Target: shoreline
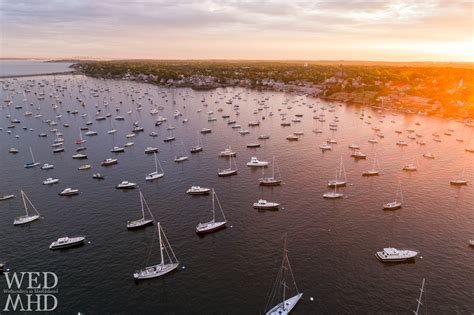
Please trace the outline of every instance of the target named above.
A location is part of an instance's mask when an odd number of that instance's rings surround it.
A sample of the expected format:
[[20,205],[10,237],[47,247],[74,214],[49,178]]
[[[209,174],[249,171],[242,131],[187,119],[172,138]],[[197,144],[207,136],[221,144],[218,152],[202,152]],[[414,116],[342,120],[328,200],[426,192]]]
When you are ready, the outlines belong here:
[[63,72],[58,72],[48,73],[32,74],[14,75],[0,75],[0,79],[7,79],[22,78],[26,77],[45,76],[64,75],[73,74],[77,74],[77,72],[75,71],[67,71]]

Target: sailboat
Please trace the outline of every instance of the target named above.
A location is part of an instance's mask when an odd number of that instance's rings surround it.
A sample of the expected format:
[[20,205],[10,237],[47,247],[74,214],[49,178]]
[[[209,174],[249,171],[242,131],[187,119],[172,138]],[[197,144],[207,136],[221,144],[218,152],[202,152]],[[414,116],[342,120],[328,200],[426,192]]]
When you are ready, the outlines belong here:
[[[142,216],[140,219],[127,222],[127,229],[137,229],[145,227],[149,225],[153,225],[154,221],[154,219],[150,209],[143,196],[142,192],[140,190],[139,194],[140,196],[141,208]],[[151,217],[151,219],[146,219],[145,216],[144,205],[145,205]]]
[[[384,210],[394,210],[398,209],[402,207],[403,197],[401,186],[400,182],[399,181],[398,186],[396,196],[394,201],[384,204],[383,207]],[[397,201],[399,197],[401,201]]]
[[197,153],[203,151],[203,148],[201,144],[200,145],[200,141],[199,132],[198,134],[197,141],[197,145],[191,148],[190,152],[193,153]]
[[[342,193],[338,193],[337,190],[338,185],[333,185],[334,189],[334,191],[331,191],[323,194],[323,197],[327,199],[335,199],[343,197],[343,195]],[[336,177],[335,181],[339,180],[338,179],[338,171],[336,168]]]
[[81,129],[80,132],[79,139],[77,139],[75,143],[79,145],[80,144],[84,143],[88,140],[83,139],[82,133]]
[[345,169],[342,158],[342,156],[341,155],[340,162],[339,171],[336,172],[336,179],[334,180],[329,180],[328,182],[328,186],[330,187],[337,186],[339,187],[346,186],[347,182],[347,179]]
[[183,149],[183,153],[181,154],[176,156],[174,160],[174,162],[178,163],[188,160],[188,156],[186,156],[184,152],[185,152],[184,142],[183,144],[182,142]]
[[35,161],[33,153],[31,147],[29,147],[30,152],[32,160],[33,161],[25,164],[24,163],[24,167],[27,168],[32,168],[40,165],[40,163],[36,162]]
[[[21,189],[21,194],[26,214],[23,216],[18,217],[14,220],[13,224],[16,225],[20,225],[29,223],[36,220],[40,218],[40,215],[38,211],[34,206],[25,193]],[[33,210],[35,214],[29,214],[28,210],[27,201]]]
[[[159,264],[148,266],[143,269],[135,271],[133,274],[135,280],[140,280],[153,278],[157,277],[162,276],[172,271],[178,267],[179,263],[163,230],[159,221],[157,225],[157,230],[159,238],[159,244],[161,260]],[[169,262],[165,264],[165,255]]]
[[[215,192],[213,188],[212,190],[212,220],[208,222],[204,223],[199,223],[196,227],[196,233],[198,234],[202,234],[209,233],[225,228],[225,226],[227,222],[222,208]],[[222,214],[223,220],[224,221],[220,221],[216,222],[215,217],[215,200],[217,200],[217,204],[218,204]]]
[[[275,176],[275,159],[273,156],[272,171],[272,176],[270,177],[263,177],[265,168],[262,168],[262,178],[259,179],[259,181],[260,185],[265,186],[278,186],[280,185],[282,181],[280,177],[279,179],[276,179]],[[281,175],[278,168],[278,172],[280,176],[281,177]]]
[[450,184],[456,186],[463,186],[468,184],[468,181],[465,179],[464,178],[465,169],[464,167],[460,178],[458,178],[450,180]]
[[[302,297],[303,293],[299,293],[296,283],[291,267],[288,256],[288,252],[286,246],[286,237],[285,235],[283,257],[279,272],[278,272],[276,280],[272,288],[266,308],[266,315],[278,315],[289,314]],[[290,286],[294,287],[296,291],[296,295],[292,296],[288,298],[286,294],[286,290],[291,288]],[[282,301],[276,305],[269,309],[274,301],[278,301],[279,292],[282,292]],[[286,281],[288,277],[292,278],[290,284]]]
[[379,174],[379,170],[376,168],[377,164],[376,154],[374,154],[374,159],[372,168],[367,170],[363,172],[362,176],[378,176]]
[[[145,180],[150,181],[154,181],[152,180],[158,179],[164,176],[164,172],[162,168],[161,163],[157,160],[157,156],[155,152],[154,154],[155,164],[155,171],[148,174],[145,178]],[[159,164],[161,172],[160,174],[158,171],[158,164]]]
[[222,170],[218,169],[218,176],[223,177],[236,175],[238,174],[238,170],[236,166],[235,159],[234,161],[235,169],[232,169],[232,163],[233,157],[231,154],[229,157],[229,168],[227,169]]

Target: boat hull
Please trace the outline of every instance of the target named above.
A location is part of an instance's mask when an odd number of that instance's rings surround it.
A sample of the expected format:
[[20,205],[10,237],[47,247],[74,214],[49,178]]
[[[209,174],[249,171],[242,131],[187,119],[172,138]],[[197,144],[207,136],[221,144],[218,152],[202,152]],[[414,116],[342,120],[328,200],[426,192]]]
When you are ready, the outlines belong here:
[[266,315],[278,315],[289,314],[299,301],[304,293],[300,293],[280,303],[271,309],[267,312],[266,311]]
[[135,221],[132,221],[127,223],[127,229],[130,230],[134,230],[141,229],[154,224],[154,221],[152,220],[139,220]]
[[226,228],[226,223],[225,221],[223,222],[216,222],[212,225],[208,227],[204,227],[200,228],[199,226],[197,227],[196,228],[196,233],[200,235],[201,235],[214,232],[222,229]]
[[13,225],[14,223],[14,226],[27,224],[37,220],[40,218],[39,215],[34,215],[32,216],[24,217],[20,217],[15,219]]
[[84,239],[82,240],[71,243],[66,244],[56,245],[51,244],[50,246],[50,250],[58,250],[70,248],[83,246],[84,244]]
[[135,272],[134,275],[135,280],[142,280],[154,278],[162,276],[172,271],[178,267],[180,263],[173,263],[171,264],[164,264],[163,266],[159,265],[151,266],[139,271]]

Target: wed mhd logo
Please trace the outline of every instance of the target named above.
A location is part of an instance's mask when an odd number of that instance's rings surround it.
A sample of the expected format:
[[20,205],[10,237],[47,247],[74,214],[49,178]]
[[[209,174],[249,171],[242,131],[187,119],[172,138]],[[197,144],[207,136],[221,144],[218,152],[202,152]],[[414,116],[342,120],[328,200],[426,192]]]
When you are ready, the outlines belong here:
[[6,312],[9,311],[52,311],[56,309],[58,305],[58,301],[56,295],[58,292],[58,278],[56,274],[52,272],[4,272],[7,288],[3,290],[4,295],[6,295],[6,300],[2,310]]

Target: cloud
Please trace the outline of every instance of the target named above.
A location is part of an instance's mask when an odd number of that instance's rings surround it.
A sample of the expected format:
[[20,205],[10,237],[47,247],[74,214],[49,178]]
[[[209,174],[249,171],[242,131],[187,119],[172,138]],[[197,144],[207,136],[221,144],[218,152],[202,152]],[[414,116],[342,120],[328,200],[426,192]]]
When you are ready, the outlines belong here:
[[[138,58],[145,55],[157,58],[176,52],[189,58],[204,51],[216,58],[209,47],[220,53],[220,58],[228,58],[245,49],[255,53],[255,58],[261,58],[262,50],[250,45],[277,47],[282,44],[298,46],[303,51],[314,51],[317,46],[340,47],[342,42],[347,45],[337,57],[346,55],[345,59],[350,59],[351,45],[384,43],[388,41],[411,44],[419,40],[427,42],[472,41],[472,3],[446,0],[388,0],[384,1],[374,0],[359,1],[325,0],[307,1],[267,0],[259,1],[211,0],[196,1],[184,0],[171,1],[159,0],[58,0],[38,1],[18,0],[12,1],[4,0],[0,9],[2,45],[1,50],[2,56],[46,54],[57,56],[95,55],[119,57],[121,51],[124,57],[131,57],[134,53]],[[298,55],[296,50],[287,58],[293,58]],[[188,50],[188,55],[181,53],[181,49]],[[231,47],[232,51],[226,51],[224,47]],[[354,51],[360,51],[359,47],[352,47]],[[284,49],[281,57],[289,53]],[[301,46],[306,41],[309,47]],[[151,52],[159,48],[159,52]]]

